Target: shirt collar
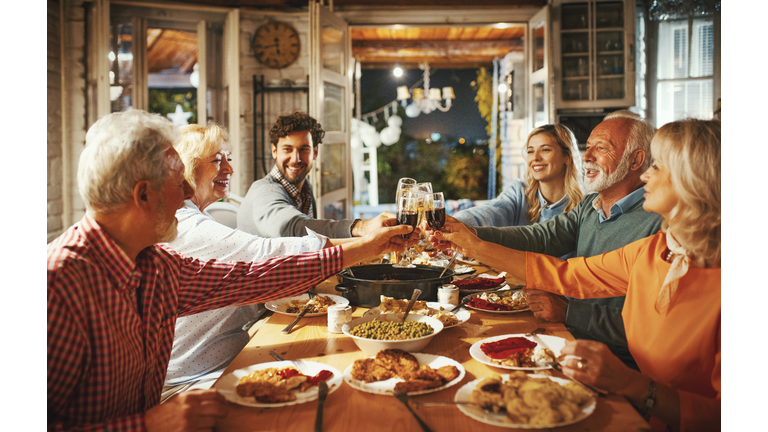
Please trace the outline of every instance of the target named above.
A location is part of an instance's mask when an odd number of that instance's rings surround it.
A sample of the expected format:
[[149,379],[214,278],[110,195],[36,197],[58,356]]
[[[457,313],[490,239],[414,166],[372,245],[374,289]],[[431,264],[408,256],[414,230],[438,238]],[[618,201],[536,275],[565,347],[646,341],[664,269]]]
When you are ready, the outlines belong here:
[[298,198],[300,192],[297,187],[286,180],[281,173],[276,164],[270,173],[271,176],[281,183],[283,187],[287,190],[289,194],[294,200]]
[[569,200],[567,194],[562,197],[561,199],[554,203],[548,204],[546,200],[541,193],[541,189],[537,189],[537,196],[539,200],[542,209],[546,208],[553,209],[564,206]]
[[80,222],[79,228],[86,238],[87,243],[93,247],[95,259],[101,262],[104,267],[110,269],[107,275],[112,281],[116,289],[121,290],[125,289],[136,266],[130,258],[98,224],[87,212]]
[[601,223],[612,220],[616,218],[632,207],[642,199],[645,192],[643,187],[641,187],[616,202],[610,209],[611,217],[606,218],[603,210],[602,209],[602,197],[598,194],[592,203],[592,207],[598,212],[599,222]]

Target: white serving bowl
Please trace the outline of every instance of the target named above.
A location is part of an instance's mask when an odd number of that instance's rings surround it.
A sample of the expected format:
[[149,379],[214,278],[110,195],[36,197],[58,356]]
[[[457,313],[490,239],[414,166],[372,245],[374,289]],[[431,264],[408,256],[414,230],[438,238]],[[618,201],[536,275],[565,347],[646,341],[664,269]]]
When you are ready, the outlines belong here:
[[356,344],[366,355],[371,356],[376,355],[380,350],[389,349],[399,349],[409,352],[418,352],[427,346],[435,335],[437,335],[443,328],[443,324],[438,320],[434,318],[422,315],[414,314],[410,314],[405,321],[412,321],[425,322],[433,328],[433,334],[419,338],[402,340],[381,340],[371,339],[355,336],[350,334],[351,330],[358,325],[376,319],[391,321],[401,321],[403,314],[378,314],[355,319],[346,324],[342,328],[342,332],[353,339]]

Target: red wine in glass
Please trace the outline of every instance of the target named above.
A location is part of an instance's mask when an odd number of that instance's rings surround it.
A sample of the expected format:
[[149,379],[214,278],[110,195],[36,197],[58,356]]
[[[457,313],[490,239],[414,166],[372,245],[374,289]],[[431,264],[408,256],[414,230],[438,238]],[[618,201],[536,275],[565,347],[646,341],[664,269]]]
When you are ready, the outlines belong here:
[[[415,229],[417,225],[418,219],[418,211],[414,210],[403,210],[397,212],[397,220],[399,225],[410,225]],[[412,232],[401,236],[406,240],[412,233]]]
[[426,219],[428,224],[432,230],[437,231],[443,228],[446,220],[446,212],[445,208],[435,208],[437,209],[426,210]]

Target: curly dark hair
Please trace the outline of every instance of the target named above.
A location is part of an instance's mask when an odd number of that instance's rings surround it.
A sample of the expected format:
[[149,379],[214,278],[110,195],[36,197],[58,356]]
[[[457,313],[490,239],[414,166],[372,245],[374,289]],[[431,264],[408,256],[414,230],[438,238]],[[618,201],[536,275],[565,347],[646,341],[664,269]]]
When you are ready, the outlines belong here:
[[270,141],[272,145],[277,146],[278,140],[290,134],[297,132],[303,132],[307,131],[311,134],[313,146],[321,145],[325,133],[320,124],[306,113],[298,111],[290,115],[279,116],[269,133]]

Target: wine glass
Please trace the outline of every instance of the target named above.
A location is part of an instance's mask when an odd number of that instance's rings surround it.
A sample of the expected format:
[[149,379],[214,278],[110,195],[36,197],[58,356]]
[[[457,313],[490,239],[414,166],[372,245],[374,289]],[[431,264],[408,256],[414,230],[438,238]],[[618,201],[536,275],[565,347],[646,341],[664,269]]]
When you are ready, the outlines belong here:
[[[399,225],[411,225],[414,229],[417,227],[418,217],[418,198],[407,190],[406,189],[398,199],[397,204],[397,220]],[[415,265],[411,264],[411,260],[405,252],[403,252],[398,262],[392,265],[393,267],[402,268],[415,268]],[[412,232],[401,236],[406,240],[411,236]]]
[[430,228],[435,231],[440,231],[444,226],[446,219],[445,199],[442,192],[426,194],[424,199],[425,211],[425,219]]

